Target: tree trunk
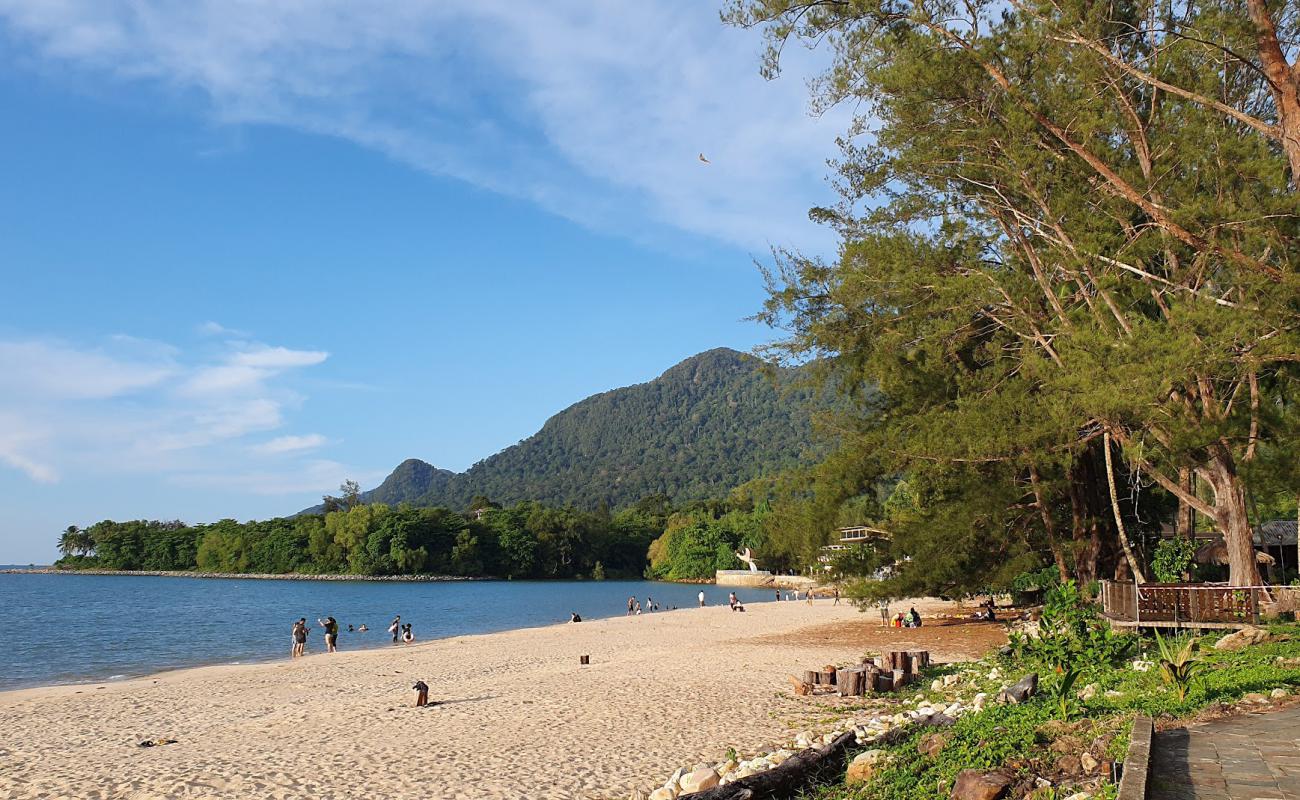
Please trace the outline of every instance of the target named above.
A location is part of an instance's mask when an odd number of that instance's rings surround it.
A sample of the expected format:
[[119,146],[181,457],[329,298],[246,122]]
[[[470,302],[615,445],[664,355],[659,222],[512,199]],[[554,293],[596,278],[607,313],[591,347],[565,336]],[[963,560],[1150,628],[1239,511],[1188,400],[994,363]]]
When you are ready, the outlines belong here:
[[1135,557],[1124,527],[1116,491],[1112,464],[1110,435],[1107,431],[1104,436],[1106,479],[1109,490],[1110,501],[1120,542],[1128,565],[1137,583],[1141,584],[1147,581]]
[[[1182,538],[1192,541],[1195,537],[1195,509],[1183,499],[1179,498],[1177,515],[1175,521],[1175,533],[1178,538]],[[1193,471],[1188,467],[1179,468],[1178,479],[1180,487],[1189,494],[1195,494],[1195,477]]]
[[1031,465],[1029,473],[1036,504],[1039,510],[1051,553],[1057,568],[1060,580],[1064,583],[1069,577],[1069,572],[1064,555],[1057,539],[1055,522],[1049,506],[1045,503],[1039,475],[1036,468]]
[[1223,536],[1228,559],[1230,585],[1237,586],[1259,585],[1260,581],[1256,563],[1252,529],[1250,524],[1244,487],[1231,456],[1224,447],[1216,447],[1212,452],[1210,461],[1199,470],[1210,485],[1215,495],[1215,521]]
[[1278,38],[1275,23],[1265,0],[1247,0],[1247,11],[1256,31],[1257,50],[1263,70],[1268,77],[1269,87],[1275,102],[1282,147],[1290,166],[1292,187],[1300,191],[1300,70],[1287,62],[1284,52]]

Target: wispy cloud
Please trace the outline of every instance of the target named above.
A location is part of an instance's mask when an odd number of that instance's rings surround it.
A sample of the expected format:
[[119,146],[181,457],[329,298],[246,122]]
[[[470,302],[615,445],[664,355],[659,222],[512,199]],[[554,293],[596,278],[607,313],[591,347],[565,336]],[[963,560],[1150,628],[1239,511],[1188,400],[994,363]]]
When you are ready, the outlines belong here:
[[348,140],[423,170],[519,197],[596,228],[644,238],[670,227],[749,248],[825,241],[804,217],[808,207],[831,199],[821,179],[847,111],[819,120],[808,115],[799,61],[813,57],[793,52],[788,77],[769,84],[757,75],[757,34],[722,27],[714,4],[693,0],[519,3],[512,0],[417,0],[385,6],[381,14],[364,2],[280,3],[245,0],[195,0],[187,3],[0,0],[0,23],[23,48],[21,63],[73,68],[206,97],[212,117],[222,123],[279,125]]
[[296,463],[295,458],[329,444],[324,434],[285,435],[258,442],[249,440],[284,427],[287,415],[304,402],[290,374],[324,363],[329,354],[318,350],[301,350],[249,341],[228,341],[194,355],[168,343],[114,335],[92,345],[37,338],[0,340],[0,472],[10,468],[39,483],[57,482],[66,474],[89,475],[128,472],[158,475],[177,483],[196,475],[216,486],[224,475],[229,488],[254,486],[252,475],[279,475],[256,491],[265,495],[277,485],[291,491],[329,489],[341,479],[342,467],[327,476],[324,459]]
[[326,437],[314,433],[305,435],[290,435],[278,437],[251,447],[251,451],[265,455],[273,455],[302,452],[316,449],[327,443]]

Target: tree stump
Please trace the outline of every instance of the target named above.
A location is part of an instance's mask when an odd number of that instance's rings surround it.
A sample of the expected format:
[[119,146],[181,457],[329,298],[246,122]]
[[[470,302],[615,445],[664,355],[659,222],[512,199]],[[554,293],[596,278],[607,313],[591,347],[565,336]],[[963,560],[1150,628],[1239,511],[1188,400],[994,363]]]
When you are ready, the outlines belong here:
[[824,670],[819,673],[819,681],[821,685],[830,686],[836,685],[836,671],[833,667],[829,670]]
[[804,672],[804,682],[811,685],[818,685],[820,682],[821,672],[814,670],[809,670]]
[[888,692],[893,691],[894,687],[893,682],[893,672],[878,672],[875,677],[875,689],[879,692]]
[[590,655],[580,655],[580,665],[590,665]]
[[905,670],[899,669],[895,669],[892,674],[893,686],[895,690],[899,689],[904,686],[910,681],[911,677]]

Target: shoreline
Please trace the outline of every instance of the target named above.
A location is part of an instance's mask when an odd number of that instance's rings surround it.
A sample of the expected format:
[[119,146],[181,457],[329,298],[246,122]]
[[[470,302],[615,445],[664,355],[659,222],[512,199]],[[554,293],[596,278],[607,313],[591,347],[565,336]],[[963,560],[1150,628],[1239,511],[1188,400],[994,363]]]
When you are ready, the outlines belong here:
[[[0,691],[0,726],[7,730],[0,795],[12,799],[47,796],[108,797],[303,797],[405,796],[579,800],[625,796],[633,789],[648,789],[681,764],[721,757],[729,747],[754,753],[810,726],[826,710],[790,694],[785,675],[817,665],[857,660],[865,647],[920,645],[958,659],[987,648],[991,627],[896,629],[882,628],[853,606],[823,603],[754,603],[744,615],[720,606],[471,635],[264,663],[193,667],[118,681]],[[427,682],[437,706],[414,708],[411,687],[417,679]],[[178,740],[172,745],[140,749],[139,742],[160,737]],[[930,614],[949,605],[926,600]]]
[[[411,575],[375,575],[283,573],[238,573],[186,571],[82,569],[64,569],[52,567],[0,568],[0,575],[77,575],[167,577],[206,579],[237,579],[260,580],[423,583],[434,582],[500,581],[509,582],[516,579],[488,576]],[[577,578],[519,578],[518,582],[529,581],[551,583],[577,582],[582,583],[653,582],[685,585],[718,586],[753,589],[803,589],[822,586],[816,579],[804,576],[773,575],[762,584],[720,583],[715,579],[662,580],[639,577],[611,578],[600,581]]]
[[434,575],[413,575],[391,576],[338,574],[270,573],[225,573],[190,571],[146,571],[94,569],[62,569],[51,567],[38,568],[0,569],[0,574],[79,575],[160,577],[174,577],[208,579],[240,579],[263,580],[314,581],[397,582],[452,582],[506,580],[501,578]]

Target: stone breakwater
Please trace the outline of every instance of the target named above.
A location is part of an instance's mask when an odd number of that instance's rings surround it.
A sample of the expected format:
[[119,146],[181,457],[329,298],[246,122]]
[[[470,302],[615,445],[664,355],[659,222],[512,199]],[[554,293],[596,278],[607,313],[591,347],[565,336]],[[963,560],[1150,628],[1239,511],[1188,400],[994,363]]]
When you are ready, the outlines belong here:
[[442,582],[492,580],[487,578],[434,575],[377,576],[332,574],[301,574],[231,573],[219,572],[102,570],[94,569],[18,568],[0,570],[0,574],[100,575],[223,579],[279,580],[296,581],[356,581],[379,582]]

